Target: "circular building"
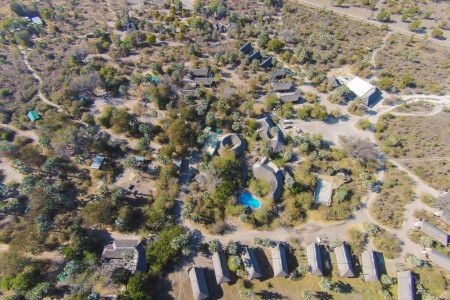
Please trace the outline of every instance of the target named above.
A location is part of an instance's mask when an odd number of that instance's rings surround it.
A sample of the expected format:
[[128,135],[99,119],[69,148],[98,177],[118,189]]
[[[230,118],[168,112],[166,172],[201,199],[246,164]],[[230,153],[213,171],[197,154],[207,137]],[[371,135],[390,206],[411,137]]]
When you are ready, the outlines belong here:
[[220,145],[218,151],[220,155],[224,155],[223,154],[226,149],[230,149],[237,156],[243,153],[245,149],[245,141],[242,140],[237,134],[233,133],[231,133],[224,135],[220,140]]

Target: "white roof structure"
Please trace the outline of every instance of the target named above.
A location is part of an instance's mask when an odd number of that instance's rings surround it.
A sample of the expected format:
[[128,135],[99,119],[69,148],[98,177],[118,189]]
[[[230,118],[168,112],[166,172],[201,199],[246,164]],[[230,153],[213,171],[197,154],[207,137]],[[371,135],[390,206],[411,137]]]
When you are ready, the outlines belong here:
[[360,98],[362,98],[370,92],[375,89],[375,87],[366,81],[365,81],[358,77],[356,77],[347,83],[347,87],[356,95]]
[[39,17],[33,17],[29,20],[32,20],[30,21],[36,24],[41,25],[43,24],[43,23],[42,19]]
[[379,281],[379,277],[377,266],[377,264],[374,251],[370,249],[362,253],[362,267],[364,276],[364,280],[367,282]]
[[333,189],[333,181],[329,181],[318,177],[314,194],[314,199],[316,203],[325,204],[323,205],[331,206],[332,197]]
[[413,300],[416,298],[415,295],[415,280],[413,275],[411,271],[409,269],[408,271],[398,272],[398,300]]

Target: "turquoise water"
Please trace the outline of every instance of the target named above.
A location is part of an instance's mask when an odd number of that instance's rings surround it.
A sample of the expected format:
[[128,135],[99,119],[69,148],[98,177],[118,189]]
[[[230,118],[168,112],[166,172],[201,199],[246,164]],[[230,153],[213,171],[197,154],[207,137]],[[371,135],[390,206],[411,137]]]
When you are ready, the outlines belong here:
[[247,207],[260,208],[261,206],[261,202],[253,197],[250,193],[246,192],[244,193],[242,193],[239,198],[239,202],[245,206],[247,209]]

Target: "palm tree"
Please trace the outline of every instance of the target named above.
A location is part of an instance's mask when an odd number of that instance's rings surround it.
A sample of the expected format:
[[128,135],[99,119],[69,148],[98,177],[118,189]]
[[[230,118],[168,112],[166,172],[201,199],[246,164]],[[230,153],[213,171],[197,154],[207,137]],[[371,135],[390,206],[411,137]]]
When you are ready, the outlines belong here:
[[302,296],[302,297],[308,300],[312,299],[314,295],[314,292],[307,289],[305,289],[304,291],[303,289]]

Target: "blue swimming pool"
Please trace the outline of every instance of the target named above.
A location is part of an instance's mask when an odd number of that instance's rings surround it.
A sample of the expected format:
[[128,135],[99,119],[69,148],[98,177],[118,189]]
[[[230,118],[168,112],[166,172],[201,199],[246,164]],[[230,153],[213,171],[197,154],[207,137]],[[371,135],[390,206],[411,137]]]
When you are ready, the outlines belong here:
[[245,192],[241,194],[239,198],[239,201],[242,205],[243,203],[245,207],[260,208],[261,206],[261,202],[253,197],[250,193],[246,192]]

